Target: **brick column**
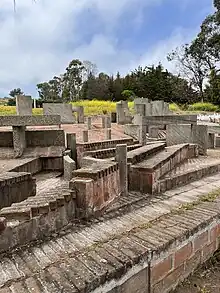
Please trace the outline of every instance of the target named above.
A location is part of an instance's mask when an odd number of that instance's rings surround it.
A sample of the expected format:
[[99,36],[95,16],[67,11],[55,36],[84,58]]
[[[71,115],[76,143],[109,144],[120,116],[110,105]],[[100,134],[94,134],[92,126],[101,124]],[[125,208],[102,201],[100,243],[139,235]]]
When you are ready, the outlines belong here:
[[121,195],[125,195],[124,196],[128,195],[128,183],[127,158],[127,146],[126,144],[116,145],[116,161],[118,162],[119,166],[120,185],[120,187]]

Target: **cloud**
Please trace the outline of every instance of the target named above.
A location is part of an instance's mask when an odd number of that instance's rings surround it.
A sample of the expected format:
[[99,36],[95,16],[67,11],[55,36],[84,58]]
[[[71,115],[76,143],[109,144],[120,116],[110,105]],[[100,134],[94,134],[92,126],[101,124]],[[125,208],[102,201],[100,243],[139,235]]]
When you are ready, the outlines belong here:
[[131,19],[127,19],[139,28],[143,22],[144,17],[142,11],[153,6],[162,4],[166,0],[55,0],[36,0],[36,2],[29,0],[17,0],[16,13],[13,12],[13,0],[1,0],[0,6],[0,94],[5,95],[14,87],[20,87],[26,91],[30,91],[34,94],[34,86],[38,83],[50,79],[54,76],[63,72],[70,60],[78,58],[82,60],[90,60],[98,65],[99,70],[114,74],[118,70],[124,74],[138,65],[145,65],[155,63],[161,61],[169,67],[172,64],[166,62],[165,58],[166,54],[174,48],[182,43],[187,37],[190,41],[191,33],[184,32],[180,29],[173,34],[155,44],[151,47],[141,49],[144,54],[138,55],[133,49],[120,47],[120,40],[117,33],[120,28],[121,18],[128,14]]

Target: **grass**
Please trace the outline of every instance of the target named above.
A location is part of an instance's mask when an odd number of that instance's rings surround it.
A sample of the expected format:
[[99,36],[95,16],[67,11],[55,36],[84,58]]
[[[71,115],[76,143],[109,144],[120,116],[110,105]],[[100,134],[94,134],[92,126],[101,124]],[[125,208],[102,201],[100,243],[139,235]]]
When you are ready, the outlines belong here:
[[[113,112],[116,112],[116,103],[111,101],[97,100],[93,100],[89,101],[87,100],[84,100],[71,103],[75,106],[82,106],[84,107],[85,115],[88,116],[92,116],[105,114]],[[214,105],[210,103],[197,103],[190,105],[185,109],[184,109],[180,106],[172,102],[169,106],[170,110],[174,112],[175,113],[198,113],[211,112],[215,112],[219,110],[218,106]],[[0,105],[0,115],[16,115],[16,107],[14,106],[8,106]],[[33,109],[33,114],[35,115],[39,115],[43,113],[42,109],[36,108],[38,109]],[[133,115],[134,112],[134,103],[132,102],[128,102],[129,109]]]

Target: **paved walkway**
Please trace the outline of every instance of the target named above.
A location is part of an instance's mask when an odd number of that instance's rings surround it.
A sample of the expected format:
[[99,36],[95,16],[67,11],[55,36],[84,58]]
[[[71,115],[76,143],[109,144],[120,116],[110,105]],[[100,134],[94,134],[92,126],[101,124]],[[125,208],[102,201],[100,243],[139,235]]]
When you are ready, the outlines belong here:
[[[161,224],[155,229],[150,223],[156,224],[155,220],[158,219],[176,209],[181,205],[194,202],[206,194],[212,191],[220,188],[220,174],[218,174],[193,183],[183,187],[167,192],[163,196],[152,198],[149,202],[149,197],[133,205],[133,210],[120,214],[115,214],[114,218],[108,218],[108,213],[99,220],[94,220],[90,223],[85,224],[72,224],[72,226],[44,242],[15,251],[7,256],[0,256],[0,293],[16,293],[43,292],[48,293],[73,292],[90,292],[100,284],[113,277],[115,273],[119,274],[123,274],[124,267],[131,266],[131,258],[133,263],[139,261],[139,257],[145,255],[149,249],[156,249],[175,234],[181,232],[197,222],[208,218],[219,210],[219,205],[211,204],[211,209],[205,206],[197,210],[187,212],[189,215],[178,215],[170,217],[166,220],[169,224]],[[131,198],[135,197],[135,193],[131,193]],[[165,227],[169,229],[169,233],[165,231]],[[208,212],[204,208],[208,208]]]

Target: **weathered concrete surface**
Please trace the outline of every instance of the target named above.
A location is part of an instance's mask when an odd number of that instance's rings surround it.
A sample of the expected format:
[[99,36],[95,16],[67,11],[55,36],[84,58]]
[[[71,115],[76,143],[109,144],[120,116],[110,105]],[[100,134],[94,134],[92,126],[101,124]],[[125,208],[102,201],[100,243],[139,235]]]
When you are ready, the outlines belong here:
[[32,100],[31,96],[19,95],[17,96],[16,97],[16,111],[17,115],[28,115],[28,116],[32,115]]
[[45,115],[31,116],[25,115],[27,116],[0,116],[0,127],[5,126],[27,126],[54,125],[60,125],[61,123],[61,119],[59,115]]
[[71,104],[55,103],[43,103],[43,114],[46,115],[60,115],[61,119],[61,123],[64,124],[75,123],[75,120],[72,111],[72,106]]

